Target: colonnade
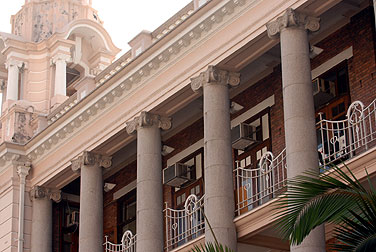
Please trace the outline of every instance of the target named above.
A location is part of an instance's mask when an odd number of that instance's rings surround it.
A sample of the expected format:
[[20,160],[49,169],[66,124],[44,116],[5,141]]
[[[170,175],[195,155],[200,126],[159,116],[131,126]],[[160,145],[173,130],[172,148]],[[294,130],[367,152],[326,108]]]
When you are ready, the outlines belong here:
[[[317,149],[309,51],[308,31],[315,31],[319,29],[319,20],[296,12],[289,8],[284,15],[267,25],[269,36],[273,38],[280,37],[281,43],[282,77],[288,179],[308,170],[318,172]],[[203,93],[204,142],[205,162],[204,166],[205,180],[205,212],[213,230],[220,242],[236,251],[237,247],[237,239],[234,218],[234,203],[232,167],[229,87],[237,86],[240,82],[239,74],[219,69],[211,65],[206,70],[191,80],[191,86],[194,91]],[[171,119],[148,112],[143,112],[127,124],[126,129],[129,134],[137,134],[137,251],[163,251],[164,235],[162,210],[163,202],[162,183],[161,130],[168,130],[171,126]],[[103,237],[103,187],[102,168],[108,168],[111,164],[111,158],[87,152],[72,162],[72,168],[76,171],[81,171],[80,219],[80,251],[84,252],[89,251],[98,252],[103,251],[102,245]],[[325,251],[325,244],[324,227],[319,227],[299,246],[292,246],[290,251]],[[215,242],[206,224],[205,241]],[[46,209],[50,207],[49,203],[38,203],[33,207]],[[33,235],[42,236],[47,234],[35,231],[33,225]],[[42,226],[35,226],[35,230],[39,230]],[[33,239],[33,246],[38,243]],[[49,222],[42,225],[50,226]],[[37,214],[35,218],[40,219]]]

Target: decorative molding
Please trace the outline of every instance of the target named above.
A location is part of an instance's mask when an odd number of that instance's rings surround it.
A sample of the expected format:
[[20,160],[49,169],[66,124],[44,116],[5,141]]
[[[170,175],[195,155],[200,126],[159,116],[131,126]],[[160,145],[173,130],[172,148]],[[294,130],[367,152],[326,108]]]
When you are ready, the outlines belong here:
[[218,69],[217,67],[213,66],[209,66],[207,70],[206,71],[201,73],[198,77],[192,78],[191,79],[191,88],[196,92],[200,90],[205,84],[209,84],[228,85],[232,87],[238,86],[240,83],[240,73],[231,72],[224,70]]
[[319,30],[320,26],[319,21],[320,23],[320,18],[311,17],[304,14],[298,12],[290,8],[288,8],[282,16],[277,18],[277,20],[270,22],[266,25],[267,27],[268,36],[271,38],[277,38],[279,34],[283,29],[291,27],[296,27],[308,30],[314,32]]
[[34,186],[30,192],[30,196],[31,200],[36,199],[47,199],[52,200],[57,203],[61,201],[62,198],[60,190],[56,190],[39,186]]
[[171,122],[171,118],[165,117],[147,112],[143,111],[140,115],[133,120],[127,123],[126,125],[126,129],[128,134],[134,134],[140,126],[141,127],[150,127],[155,126],[163,130],[167,130],[171,128],[172,124]]
[[[62,123],[62,127],[52,134],[46,139],[27,152],[27,157],[31,160],[35,161],[39,157],[48,153],[51,149],[68,136],[72,134],[84,125],[89,120],[110,104],[117,98],[121,99],[126,97],[134,89],[140,86],[139,84],[146,78],[162,69],[165,64],[174,59],[179,55],[183,54],[183,51],[194,45],[196,45],[210,35],[210,31],[214,30],[222,24],[226,20],[250,8],[261,0],[231,0],[221,6],[202,21],[194,27],[183,34],[179,38],[163,51],[143,65],[142,65],[132,74],[123,81],[102,96],[93,101],[92,105],[88,107],[81,113],[66,122]],[[123,60],[119,60],[116,67],[102,79],[97,82],[97,86],[101,86],[120,71],[126,67],[133,61],[129,57]],[[52,124],[69,111],[78,103],[62,106],[56,114],[49,119],[48,123]],[[2,158],[0,157],[0,167]],[[245,8],[242,6],[248,4]]]
[[62,53],[59,53],[57,54],[52,57],[51,58],[51,65],[54,64],[56,64],[57,61],[63,61],[67,63],[72,62],[72,57],[70,55]]
[[72,164],[72,170],[75,172],[79,172],[82,166],[92,166],[97,165],[106,169],[110,168],[112,164],[112,157],[102,155],[91,152],[85,151],[81,156],[71,162]]
[[9,67],[14,66],[18,67],[20,69],[27,69],[27,63],[24,62],[19,60],[13,59],[8,59],[5,64],[6,69],[9,69]]
[[13,165],[15,165],[17,170],[17,174],[19,175],[21,181],[25,181],[27,175],[28,175],[31,168],[31,162],[29,161],[23,161],[15,160],[17,161],[13,161]]

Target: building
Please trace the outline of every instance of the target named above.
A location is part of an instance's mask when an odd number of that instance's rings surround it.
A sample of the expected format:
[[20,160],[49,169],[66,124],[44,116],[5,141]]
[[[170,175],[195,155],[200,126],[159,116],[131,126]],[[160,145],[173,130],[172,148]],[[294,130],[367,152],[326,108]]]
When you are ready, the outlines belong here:
[[[365,167],[371,175],[376,172],[376,107],[375,22],[373,2],[365,0],[194,0],[153,32],[142,31],[130,43],[132,49],[113,62],[119,50],[112,42],[90,0],[27,0],[21,10],[12,17],[12,34],[0,33],[0,77],[3,91],[1,125],[0,166],[0,251],[79,251],[83,252],[118,251],[188,251],[193,245],[214,240],[203,217],[203,210],[219,240],[237,251],[290,251],[288,243],[281,240],[272,226],[274,213],[272,205],[287,179],[308,170],[323,172],[328,165],[346,160],[347,164],[360,179],[365,177]],[[293,247],[291,251],[325,251],[326,242],[332,238],[332,226],[317,228],[301,246]]]

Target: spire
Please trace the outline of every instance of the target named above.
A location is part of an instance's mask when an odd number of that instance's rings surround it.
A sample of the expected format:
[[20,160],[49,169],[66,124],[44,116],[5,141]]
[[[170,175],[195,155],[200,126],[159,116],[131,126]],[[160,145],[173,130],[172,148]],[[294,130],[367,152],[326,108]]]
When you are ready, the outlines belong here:
[[12,33],[34,42],[39,42],[50,37],[54,33],[61,30],[72,21],[80,19],[89,19],[102,24],[102,22],[99,18],[96,10],[91,7],[92,3],[92,0],[25,0],[25,4],[19,12],[11,18],[12,26]]

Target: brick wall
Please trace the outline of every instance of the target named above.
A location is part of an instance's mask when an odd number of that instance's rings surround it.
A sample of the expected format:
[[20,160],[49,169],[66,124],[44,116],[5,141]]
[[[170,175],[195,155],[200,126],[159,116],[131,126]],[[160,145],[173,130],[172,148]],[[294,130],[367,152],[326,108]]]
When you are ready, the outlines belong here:
[[109,192],[104,192],[104,199],[103,197],[104,205],[104,222],[103,226],[104,230],[104,235],[108,236],[110,241],[117,242],[117,226],[118,207],[117,202],[113,200],[113,194],[136,179],[137,169],[137,165],[136,161],[125,167],[124,168],[112,176],[106,179],[105,183],[113,183],[117,185]]
[[370,7],[352,17],[350,23],[336,31],[316,45],[324,50],[323,52],[312,60],[312,69],[313,69],[351,46],[353,47],[353,57],[348,60],[348,67],[349,81],[351,101],[361,100],[366,106],[376,98],[376,67],[375,63],[374,22],[373,9]]
[[[325,50],[312,61],[312,70],[352,45],[354,56],[348,62],[351,101],[360,100],[367,106],[376,96],[376,91],[375,80],[376,76],[375,53],[373,26],[373,12],[372,8],[368,8],[352,18],[350,23],[336,31],[316,45]],[[242,110],[230,116],[232,119],[238,116],[270,96],[275,94],[275,104],[270,109],[270,123],[272,147],[272,151],[276,156],[282,151],[285,146],[283,116],[283,103],[281,73],[281,69],[278,65],[271,74],[233,98],[232,100],[244,106]],[[117,184],[115,188],[110,192],[104,194],[104,230],[108,234],[116,241],[117,207],[116,201],[113,201],[113,193],[125,186],[136,178],[136,161],[117,173],[105,181]],[[187,148],[192,144],[203,138],[203,119],[201,118],[162,143],[175,148],[173,152],[162,158],[162,167],[166,167],[168,159]],[[170,206],[172,206],[172,189],[168,186],[163,186],[164,201]]]

